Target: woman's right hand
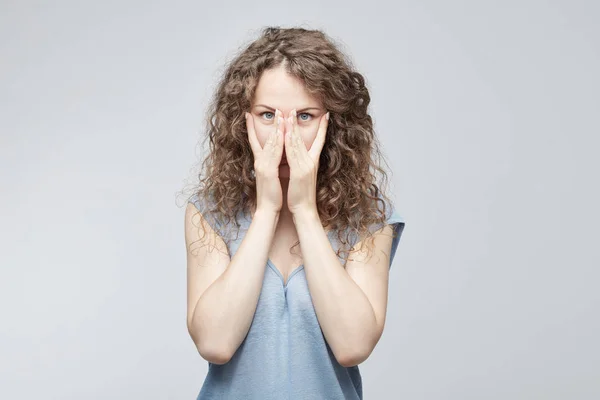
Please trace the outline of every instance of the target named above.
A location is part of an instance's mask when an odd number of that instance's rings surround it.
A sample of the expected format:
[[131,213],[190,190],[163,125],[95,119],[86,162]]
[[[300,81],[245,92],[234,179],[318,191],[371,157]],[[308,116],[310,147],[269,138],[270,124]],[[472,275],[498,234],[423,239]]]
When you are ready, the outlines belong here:
[[281,111],[276,110],[275,117],[275,127],[271,132],[263,148],[258,141],[255,130],[253,115],[247,111],[245,115],[249,141],[254,157],[254,165],[256,181],[257,199],[256,209],[270,210],[279,213],[282,207],[283,199],[282,190],[279,178],[279,168],[284,147],[282,131],[283,127],[283,119],[281,116]]

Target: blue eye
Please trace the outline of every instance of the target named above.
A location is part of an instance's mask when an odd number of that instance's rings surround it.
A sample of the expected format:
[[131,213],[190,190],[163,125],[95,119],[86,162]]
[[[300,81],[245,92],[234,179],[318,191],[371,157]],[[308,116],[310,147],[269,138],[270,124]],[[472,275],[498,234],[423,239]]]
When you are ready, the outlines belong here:
[[[268,112],[265,112],[261,113],[261,116],[264,116],[266,114],[271,114],[273,115],[273,119],[275,114],[275,113],[267,111]],[[271,120],[268,118],[267,118],[267,119]]]
[[[309,113],[304,113],[306,112],[297,114],[297,119],[300,121],[304,122],[309,121],[313,116]],[[272,118],[267,117],[266,119],[270,121],[275,119],[274,118],[275,113],[267,111],[260,114],[260,115],[264,117],[266,113],[272,115]],[[305,116],[306,116],[306,118],[302,117]]]

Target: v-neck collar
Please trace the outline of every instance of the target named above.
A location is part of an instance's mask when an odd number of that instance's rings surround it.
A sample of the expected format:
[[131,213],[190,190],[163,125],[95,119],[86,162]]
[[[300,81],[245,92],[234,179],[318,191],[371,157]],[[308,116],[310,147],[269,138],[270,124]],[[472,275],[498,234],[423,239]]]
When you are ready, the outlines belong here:
[[[270,258],[271,257],[267,257],[267,264],[279,277],[284,288],[287,288],[292,277],[302,270],[304,267],[304,263],[296,267],[292,270],[288,276],[287,281],[285,281],[283,276],[280,270],[278,269]],[[253,220],[252,210],[248,210],[250,211],[246,213],[248,224],[248,229]],[[332,243],[332,239],[331,236],[334,230],[330,229],[331,230],[325,232],[327,236],[330,243]]]
[[267,260],[267,264],[278,276],[281,280],[282,284],[284,288],[288,288],[287,287],[292,277],[298,273],[298,272],[304,268],[304,264],[302,264],[293,269],[288,276],[287,280],[286,282],[281,272],[275,265],[269,257]]

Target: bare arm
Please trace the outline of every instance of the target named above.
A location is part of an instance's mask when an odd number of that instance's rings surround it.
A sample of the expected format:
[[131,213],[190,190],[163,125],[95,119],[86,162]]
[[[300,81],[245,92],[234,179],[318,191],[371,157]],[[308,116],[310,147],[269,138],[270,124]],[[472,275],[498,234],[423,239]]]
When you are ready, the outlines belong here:
[[[306,214],[294,214],[294,221],[298,231],[305,268],[306,278],[317,317],[325,337],[339,363],[346,367],[357,365],[367,359],[381,337],[385,322],[387,303],[390,251],[392,240],[392,228],[388,225],[375,233],[374,254],[368,258],[364,249],[352,256],[353,260],[348,260],[345,266],[340,263],[325,233],[318,216],[312,213]],[[362,240],[353,247],[361,248]]]
[[231,260],[223,240],[204,219],[193,204],[188,203],[185,215],[185,237],[187,253],[187,322],[188,330],[201,356],[208,361],[218,364],[226,363],[233,355],[247,334],[253,319],[261,289],[269,251],[280,213],[264,210],[257,210],[236,254]]

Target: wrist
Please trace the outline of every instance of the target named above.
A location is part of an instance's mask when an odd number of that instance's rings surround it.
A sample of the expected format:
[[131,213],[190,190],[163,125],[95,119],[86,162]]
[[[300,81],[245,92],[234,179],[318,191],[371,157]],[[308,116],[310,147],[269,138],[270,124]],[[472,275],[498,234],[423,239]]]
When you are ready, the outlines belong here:
[[280,210],[277,210],[272,208],[264,207],[259,207],[261,208],[257,208],[254,214],[255,215],[259,214],[271,217],[274,217],[278,219],[280,214]]
[[295,223],[301,223],[305,221],[320,221],[317,210],[316,209],[302,208],[292,212],[292,216]]

